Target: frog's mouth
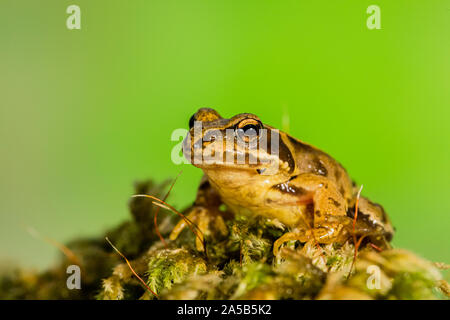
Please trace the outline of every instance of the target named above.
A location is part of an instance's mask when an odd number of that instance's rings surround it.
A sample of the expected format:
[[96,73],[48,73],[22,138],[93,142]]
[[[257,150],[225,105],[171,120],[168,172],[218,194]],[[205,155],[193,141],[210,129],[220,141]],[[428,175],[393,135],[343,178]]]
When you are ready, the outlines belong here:
[[260,172],[264,172],[266,170],[267,164],[262,163],[259,161],[251,161],[247,154],[240,155],[233,152],[225,152],[205,151],[205,149],[200,150],[192,152],[184,153],[184,155],[189,162],[193,165],[202,169],[213,168],[231,168],[239,170],[251,170]]

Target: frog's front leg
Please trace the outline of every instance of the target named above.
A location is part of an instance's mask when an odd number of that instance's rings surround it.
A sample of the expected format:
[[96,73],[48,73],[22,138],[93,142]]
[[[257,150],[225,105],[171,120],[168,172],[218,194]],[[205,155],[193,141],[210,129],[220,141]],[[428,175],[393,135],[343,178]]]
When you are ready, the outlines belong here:
[[204,175],[200,184],[196,199],[192,207],[188,210],[187,219],[181,219],[173,229],[169,237],[171,240],[175,240],[186,227],[190,223],[194,224],[193,229],[196,234],[196,248],[200,251],[204,251],[204,238],[215,235],[217,233],[220,235],[225,236],[229,233],[219,208],[222,202],[217,192],[210,186],[209,182]]
[[[335,183],[325,177],[312,174],[302,174],[281,185],[276,187],[278,192],[285,193],[280,199],[285,199],[291,206],[297,203],[300,218],[297,226],[293,227],[292,231],[287,233],[275,242],[274,247],[274,254],[277,254],[279,247],[285,242],[291,240],[298,240],[303,243],[312,240],[321,243],[343,242],[348,235],[344,225],[339,221],[342,219],[331,219],[334,217],[341,217],[346,219],[347,203],[343,196],[337,189]],[[308,204],[312,204],[312,217],[308,217]],[[304,210],[300,209],[303,206]]]

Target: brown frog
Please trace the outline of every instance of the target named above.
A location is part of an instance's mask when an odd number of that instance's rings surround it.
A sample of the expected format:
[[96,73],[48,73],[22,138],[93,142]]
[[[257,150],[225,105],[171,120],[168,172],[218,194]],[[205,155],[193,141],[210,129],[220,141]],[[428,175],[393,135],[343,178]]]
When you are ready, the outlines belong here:
[[[205,175],[201,183],[196,200],[187,218],[198,226],[203,235],[211,235],[211,230],[226,235],[227,231],[219,206],[223,203],[235,214],[259,215],[282,223],[289,230],[274,243],[274,254],[277,255],[280,247],[285,241],[296,240],[303,242],[312,240],[324,244],[337,242],[341,244],[354,235],[366,237],[371,243],[387,248],[394,232],[393,228],[383,208],[364,197],[359,198],[357,221],[354,227],[353,222],[358,189],[345,170],[339,163],[326,153],[283,132],[263,123],[256,115],[247,113],[239,114],[229,119],[222,118],[214,109],[201,108],[190,118],[190,130],[184,142],[184,155],[197,167],[201,168]],[[187,223],[181,219],[169,237],[174,241]],[[203,250],[202,236],[197,241],[197,250]]]

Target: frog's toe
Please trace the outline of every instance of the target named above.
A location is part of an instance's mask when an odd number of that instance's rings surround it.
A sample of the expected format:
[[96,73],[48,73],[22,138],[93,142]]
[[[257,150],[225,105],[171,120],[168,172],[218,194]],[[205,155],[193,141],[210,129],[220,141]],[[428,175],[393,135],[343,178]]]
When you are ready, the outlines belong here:
[[305,229],[297,229],[286,233],[274,242],[273,252],[274,256],[278,256],[281,247],[285,242],[292,241],[298,241],[302,243],[305,243],[309,241],[313,241],[316,243],[322,243],[326,244],[336,242],[340,242],[340,240],[343,235],[346,236],[343,232],[343,226],[338,225],[334,226],[321,227],[313,229],[303,230]]
[[198,211],[194,208],[185,218],[181,218],[180,220],[173,229],[170,234],[169,237],[170,240],[176,240],[181,232],[183,231],[188,224],[193,223],[191,224],[196,224],[197,216],[196,211]]
[[204,238],[214,239],[222,237],[228,235],[228,229],[222,216],[205,208],[201,208],[196,215],[197,227],[199,235],[196,239],[196,248],[200,251],[204,251]]
[[288,232],[284,234],[274,242],[273,251],[274,256],[278,256],[280,251],[281,246],[286,242],[290,241],[294,241],[298,240],[299,241],[304,242],[304,235],[303,235],[298,231],[291,231],[293,232]]
[[170,237],[171,240],[175,240],[184,229],[187,226],[191,225],[191,229],[194,233],[196,237],[195,243],[197,251],[204,251],[204,241],[205,237],[226,236],[228,233],[228,229],[222,216],[214,213],[204,207],[194,207],[186,217],[186,219],[181,219],[171,232]]

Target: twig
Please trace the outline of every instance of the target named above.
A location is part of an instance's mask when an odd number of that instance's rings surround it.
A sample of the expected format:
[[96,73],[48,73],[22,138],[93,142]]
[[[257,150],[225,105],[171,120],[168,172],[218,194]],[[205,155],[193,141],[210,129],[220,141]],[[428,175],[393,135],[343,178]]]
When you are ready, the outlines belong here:
[[149,291],[155,296],[158,297],[158,296],[145,282],[135,271],[131,265],[128,259],[116,248],[108,238],[109,237],[105,237],[106,240],[111,246],[126,262],[128,266],[132,272],[140,281],[147,289]]

